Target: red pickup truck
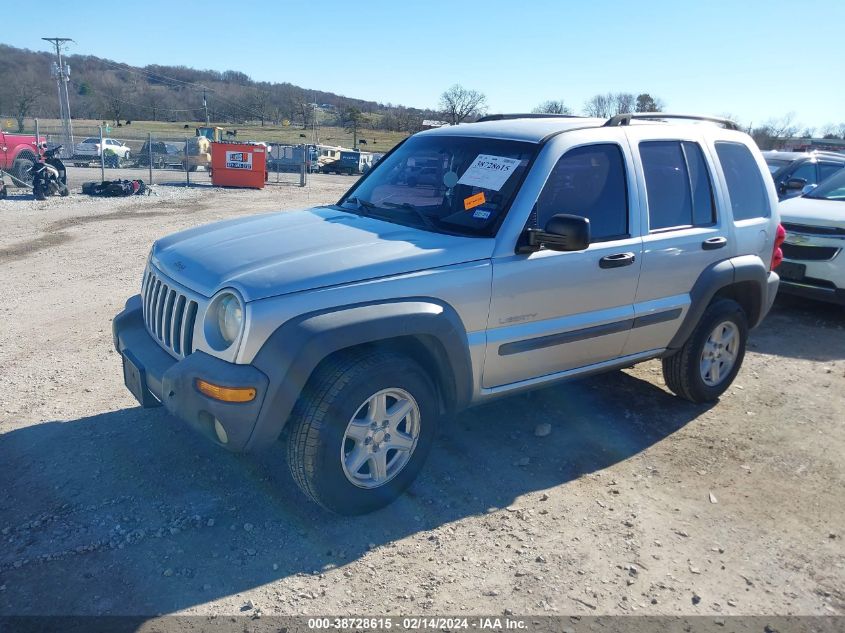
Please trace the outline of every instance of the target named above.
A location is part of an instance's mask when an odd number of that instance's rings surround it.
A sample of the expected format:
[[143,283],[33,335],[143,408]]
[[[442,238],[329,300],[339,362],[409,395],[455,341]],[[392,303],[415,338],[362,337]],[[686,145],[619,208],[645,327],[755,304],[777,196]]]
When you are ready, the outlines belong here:
[[[10,174],[15,178],[28,183],[32,180],[31,170],[39,152],[35,135],[12,134],[0,130],[0,168]],[[41,137],[41,143],[46,142],[46,137]],[[21,184],[14,181],[15,185]]]

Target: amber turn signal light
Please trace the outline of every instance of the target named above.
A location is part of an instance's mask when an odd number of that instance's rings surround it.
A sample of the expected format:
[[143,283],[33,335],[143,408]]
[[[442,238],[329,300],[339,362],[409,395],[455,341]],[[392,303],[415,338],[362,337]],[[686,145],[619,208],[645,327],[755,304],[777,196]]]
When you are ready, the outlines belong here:
[[256,393],[256,389],[249,387],[226,387],[213,384],[200,379],[196,379],[196,388],[202,393],[207,396],[220,401],[242,403],[254,400]]

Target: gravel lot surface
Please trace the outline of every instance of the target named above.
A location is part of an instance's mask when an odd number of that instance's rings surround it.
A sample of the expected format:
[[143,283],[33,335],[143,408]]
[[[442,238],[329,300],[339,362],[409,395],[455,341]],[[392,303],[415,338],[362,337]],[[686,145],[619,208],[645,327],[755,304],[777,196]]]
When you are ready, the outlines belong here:
[[[829,614],[845,612],[845,310],[826,305],[778,299],[775,310],[751,338],[749,353],[736,382],[715,407],[695,406],[668,394],[656,362],[519,396],[461,414],[444,426],[428,464],[407,495],[383,511],[352,519],[328,515],[305,502],[288,475],[282,447],[259,456],[236,456],[212,446],[160,410],[141,410],[123,386],[119,358],[111,346],[111,319],[137,290],[151,241],[177,230],[223,218],[335,201],[352,181],[346,177],[316,176],[307,188],[273,185],[259,192],[157,185],[154,196],[99,200],[80,196],[36,202],[19,195],[1,203],[0,270],[0,474],[0,615],[37,614],[440,614]],[[96,173],[70,169],[74,187]]]

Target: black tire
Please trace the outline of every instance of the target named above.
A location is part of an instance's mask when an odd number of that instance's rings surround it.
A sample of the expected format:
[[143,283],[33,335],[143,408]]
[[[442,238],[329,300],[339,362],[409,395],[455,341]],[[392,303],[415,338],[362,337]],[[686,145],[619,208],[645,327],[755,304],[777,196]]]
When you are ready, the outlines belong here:
[[[746,314],[738,303],[729,299],[716,299],[708,306],[690,337],[678,352],[662,361],[664,378],[669,389],[677,395],[695,403],[711,402],[716,400],[732,383],[741,367],[745,352],[748,333],[748,327]],[[708,385],[702,376],[701,363],[706,342],[715,329],[724,322],[731,322],[737,327],[738,343],[732,368],[715,385]]]
[[59,193],[61,197],[65,197],[69,196],[70,193],[69,188],[66,184],[62,184],[60,187]]
[[[435,389],[425,371],[411,359],[393,353],[377,351],[362,351],[339,356],[325,362],[310,379],[290,419],[287,452],[289,468],[299,488],[311,499],[328,510],[345,515],[363,514],[391,504],[410,485],[422,467],[435,437],[440,414]],[[369,398],[381,390],[399,388],[411,395],[419,407],[420,419],[418,440],[406,465],[384,484],[374,488],[364,488],[352,483],[345,473],[341,460],[344,437],[350,420]]]
[[14,161],[12,169],[10,173],[19,182],[15,182],[16,185],[22,183],[31,184],[33,179],[32,169],[34,166],[34,156],[27,153],[25,155],[21,155]]
[[8,189],[1,182],[0,185],[0,200],[8,198],[7,197],[8,193]]

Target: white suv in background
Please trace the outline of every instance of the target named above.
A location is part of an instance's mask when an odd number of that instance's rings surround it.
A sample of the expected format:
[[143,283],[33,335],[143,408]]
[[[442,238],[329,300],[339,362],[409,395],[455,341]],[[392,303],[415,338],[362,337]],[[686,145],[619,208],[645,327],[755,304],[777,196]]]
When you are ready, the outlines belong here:
[[[77,166],[81,166],[92,160],[100,158],[101,152],[101,148],[100,139],[96,137],[89,137],[74,146],[74,154],[72,160],[76,161]],[[107,157],[114,156],[113,164],[106,166],[118,166],[120,162],[127,162],[130,158],[131,154],[130,147],[117,140],[110,138],[103,138],[103,145]],[[78,162],[83,160],[87,162]]]
[[780,211],[784,227],[787,233],[782,249],[784,256],[784,261],[779,271],[782,280],[781,285],[782,292],[845,305],[845,256],[842,251],[845,246],[845,170],[841,170],[802,196],[781,202]]

